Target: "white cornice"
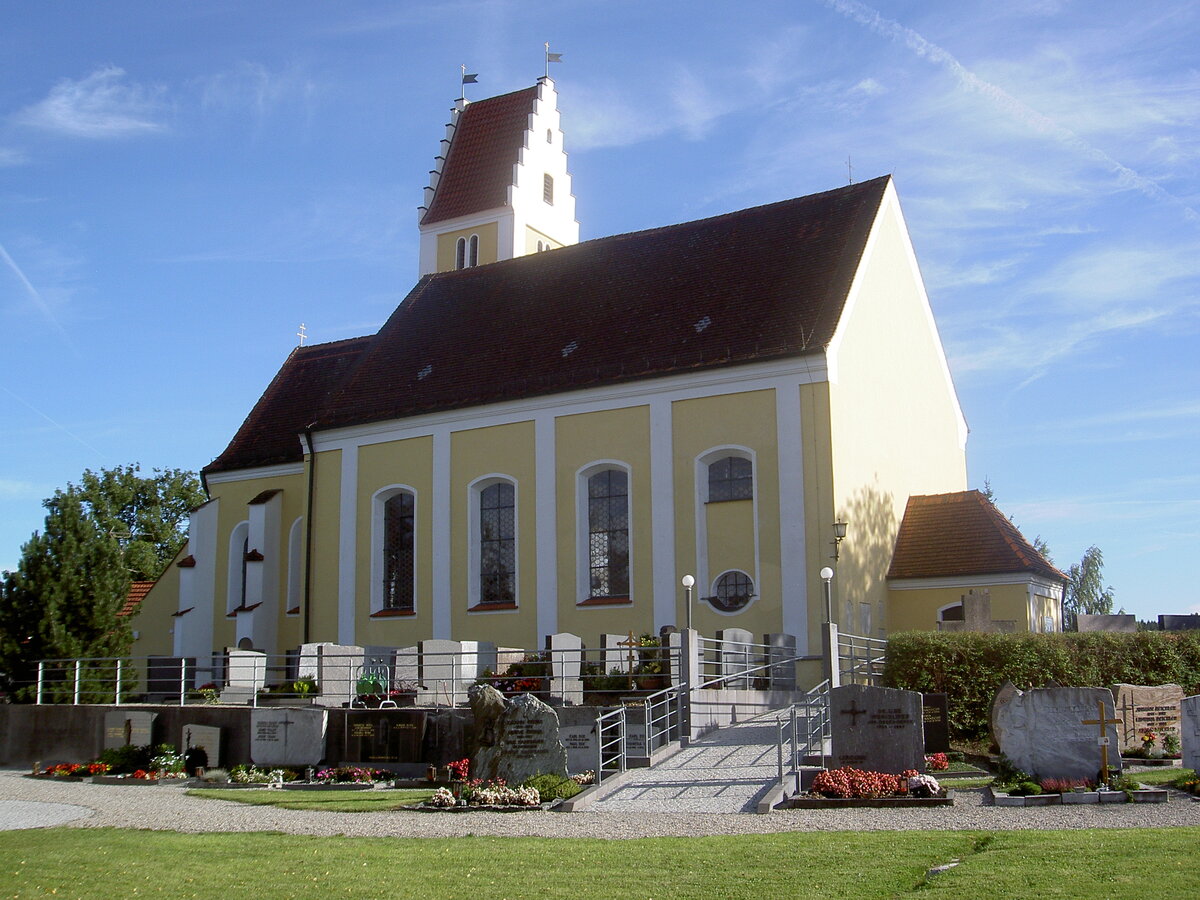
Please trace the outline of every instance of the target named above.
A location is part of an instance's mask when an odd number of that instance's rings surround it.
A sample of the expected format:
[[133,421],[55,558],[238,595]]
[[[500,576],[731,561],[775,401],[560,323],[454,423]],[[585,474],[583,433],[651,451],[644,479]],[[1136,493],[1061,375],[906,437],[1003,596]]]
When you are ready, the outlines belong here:
[[209,484],[217,484],[283,476],[302,475],[304,471],[304,464],[301,462],[243,469],[209,474],[205,477]]
[[436,234],[472,228],[492,223],[506,216],[510,217],[514,214],[512,208],[505,206],[500,206],[494,208],[448,219],[442,219],[430,224],[419,223],[418,227],[421,234]]
[[966,576],[956,576],[913,578],[888,578],[887,583],[889,590],[908,591],[948,588],[967,588],[996,585],[1030,585],[1046,588],[1051,596],[1055,592],[1061,593],[1062,585],[1031,572],[1017,572]]
[[743,365],[732,365],[664,377],[641,379],[617,384],[520,399],[322,431],[314,434],[315,450],[322,451],[348,446],[383,442],[427,433],[439,427],[453,426],[455,430],[483,427],[531,418],[540,413],[567,415],[639,405],[658,397],[673,401],[699,397],[777,388],[783,382],[796,385],[826,381],[825,358],[821,355],[811,355]]

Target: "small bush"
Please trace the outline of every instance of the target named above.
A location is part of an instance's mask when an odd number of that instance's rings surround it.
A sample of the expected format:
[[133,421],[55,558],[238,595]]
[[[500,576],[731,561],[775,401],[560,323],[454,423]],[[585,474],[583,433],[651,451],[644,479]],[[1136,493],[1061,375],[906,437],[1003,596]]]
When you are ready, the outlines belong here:
[[1041,795],[1043,791],[1042,787],[1034,781],[1022,781],[1007,792],[1014,796],[1032,796]]
[[151,767],[151,760],[153,753],[153,748],[149,745],[140,746],[127,745],[119,747],[104,749],[96,760],[110,766],[110,773],[115,774],[128,774],[140,769],[147,770]]
[[571,778],[552,774],[539,774],[528,779],[524,782],[524,786],[536,789],[543,803],[556,799],[568,799],[580,793],[583,789],[581,785]]

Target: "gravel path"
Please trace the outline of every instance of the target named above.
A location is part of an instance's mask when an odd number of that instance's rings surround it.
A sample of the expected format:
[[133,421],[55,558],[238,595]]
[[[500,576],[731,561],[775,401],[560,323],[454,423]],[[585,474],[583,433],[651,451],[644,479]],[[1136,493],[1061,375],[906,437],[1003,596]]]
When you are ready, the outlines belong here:
[[[201,832],[241,832],[274,830],[292,834],[415,837],[444,837],[469,835],[616,838],[804,831],[933,829],[976,830],[1159,827],[1186,825],[1200,826],[1200,804],[1177,792],[1166,805],[1123,804],[1015,809],[983,806],[981,790],[960,792],[954,808],[893,810],[788,810],[766,815],[747,814],[582,812],[570,814],[549,812],[448,814],[404,812],[358,814],[283,810],[187,796],[183,786],[130,786],[63,783],[22,777],[22,772],[0,770],[0,828],[44,827],[64,823],[72,827],[112,827]],[[84,817],[50,822],[48,818],[66,807],[85,808]]]

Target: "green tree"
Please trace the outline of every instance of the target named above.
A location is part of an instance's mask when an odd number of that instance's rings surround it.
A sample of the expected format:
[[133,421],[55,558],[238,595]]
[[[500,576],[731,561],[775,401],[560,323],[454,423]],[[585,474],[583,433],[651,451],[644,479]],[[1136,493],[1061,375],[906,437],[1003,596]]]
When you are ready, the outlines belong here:
[[1071,566],[1067,573],[1069,578],[1063,603],[1064,630],[1077,631],[1077,615],[1082,614],[1109,614],[1112,610],[1114,598],[1111,586],[1103,586],[1103,558],[1101,550],[1093,545],[1086,550],[1080,562]]
[[192,472],[178,469],[155,469],[150,477],[141,475],[139,465],[133,464],[98,471],[85,470],[78,485],[73,484],[55,493],[55,499],[68,495],[79,497],[87,515],[103,530],[116,539],[121,549],[124,564],[132,580],[156,580],[186,541],[188,513],[206,500],[198,475]]
[[82,501],[72,494],[58,494],[45,503],[48,510],[43,533],[35,533],[23,547],[17,572],[6,573],[0,593],[0,674],[5,690],[12,692],[34,680],[37,660],[128,655],[133,640],[129,618],[117,618],[128,593],[130,578],[123,564],[120,544],[87,515]]

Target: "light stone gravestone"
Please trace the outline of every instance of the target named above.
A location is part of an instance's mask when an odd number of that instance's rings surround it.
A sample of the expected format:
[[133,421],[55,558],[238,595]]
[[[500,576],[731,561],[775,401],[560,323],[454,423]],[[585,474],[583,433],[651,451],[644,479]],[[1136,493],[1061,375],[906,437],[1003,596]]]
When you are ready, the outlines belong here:
[[768,663],[772,666],[769,670],[769,684],[772,690],[796,690],[796,664],[792,661],[796,655],[797,640],[794,635],[782,633],[767,633],[764,642],[768,647]]
[[419,668],[419,651],[416,645],[395,650],[393,658],[393,676],[396,683],[402,682],[410,684],[419,684],[420,673]]
[[[754,657],[753,634],[745,629],[731,628],[716,631],[717,640],[721,642],[719,652],[719,671],[722,676],[738,676],[757,665]],[[750,677],[728,677],[721,686],[730,689],[744,689],[750,687]]]
[[[1101,740],[1106,741],[1108,767],[1112,772],[1120,771],[1119,739],[1111,692],[1103,688],[1073,687],[1055,687],[1013,692],[1005,698],[998,697],[993,712],[997,741],[1001,751],[1015,767],[1040,778],[1096,779],[1102,764]],[[1102,736],[1098,716],[1102,710],[1105,723]]]
[[265,686],[266,672],[266,654],[258,651],[229,649],[227,667],[227,686],[232,689],[256,691]]
[[250,754],[253,762],[261,766],[298,766],[317,765],[325,755],[325,738],[328,712],[320,708],[264,708],[251,710]]
[[151,745],[153,725],[157,713],[138,711],[115,710],[106,713],[104,719],[104,749],[114,749],[129,745],[137,747]]
[[1137,621],[1135,615],[1129,614],[1118,614],[1112,615],[1079,613],[1076,618],[1077,632],[1084,632],[1137,633]]
[[683,683],[682,671],[683,655],[682,651],[683,641],[683,634],[677,630],[668,632],[664,635],[663,642],[669,653],[669,671],[670,685],[677,686]]
[[1157,735],[1157,747],[1161,748],[1163,736],[1169,734],[1180,736],[1180,704],[1184,698],[1182,688],[1176,684],[1149,686],[1119,684],[1112,687],[1117,717],[1121,719],[1120,732],[1120,748],[1124,750],[1142,748],[1141,731],[1148,730]]
[[1182,766],[1200,773],[1200,695],[1194,695],[1183,700],[1181,704],[1181,726]]
[[832,767],[852,766],[857,769],[895,774],[911,769],[924,771],[924,748],[922,694],[912,691],[861,685],[846,685],[830,690],[830,715]]
[[358,678],[363,668],[365,656],[364,648],[356,645],[344,645],[327,643],[320,646],[318,651],[319,671],[317,678],[321,696],[327,703],[339,705],[350,700],[355,696]]
[[989,713],[989,737],[992,744],[998,746],[996,727],[996,711],[1009,702],[1011,698],[1020,692],[1011,681],[1006,680],[994,697]]
[[458,664],[457,659],[462,647],[459,641],[432,639],[419,642],[419,681],[426,694],[421,700],[426,702],[452,704],[456,693]]
[[597,751],[595,733],[596,729],[594,723],[589,725],[566,725],[560,726],[560,740],[567,754],[567,767],[570,772],[582,772],[595,769]]
[[623,674],[631,673],[636,666],[638,661],[637,647],[641,645],[637,637],[630,633],[624,634],[615,634],[603,633],[601,637],[601,644],[603,651],[604,674],[611,673],[614,669]]
[[207,766],[211,768],[220,767],[221,727],[191,724],[184,724],[181,730],[181,739],[179,745],[185,755],[191,749],[195,747],[203,748],[207,756]]
[[561,743],[559,720],[554,710],[531,694],[520,694],[508,702],[493,688],[485,685],[470,688],[470,696],[475,722],[478,747],[472,760],[471,777],[488,779],[502,778],[510,784],[520,784],[537,773],[567,775],[567,752]]
[[546,637],[546,648],[550,655],[550,691],[552,695],[561,698],[564,703],[578,705],[583,703],[583,687],[581,678],[583,661],[583,642],[579,636],[569,633],[557,633]]

